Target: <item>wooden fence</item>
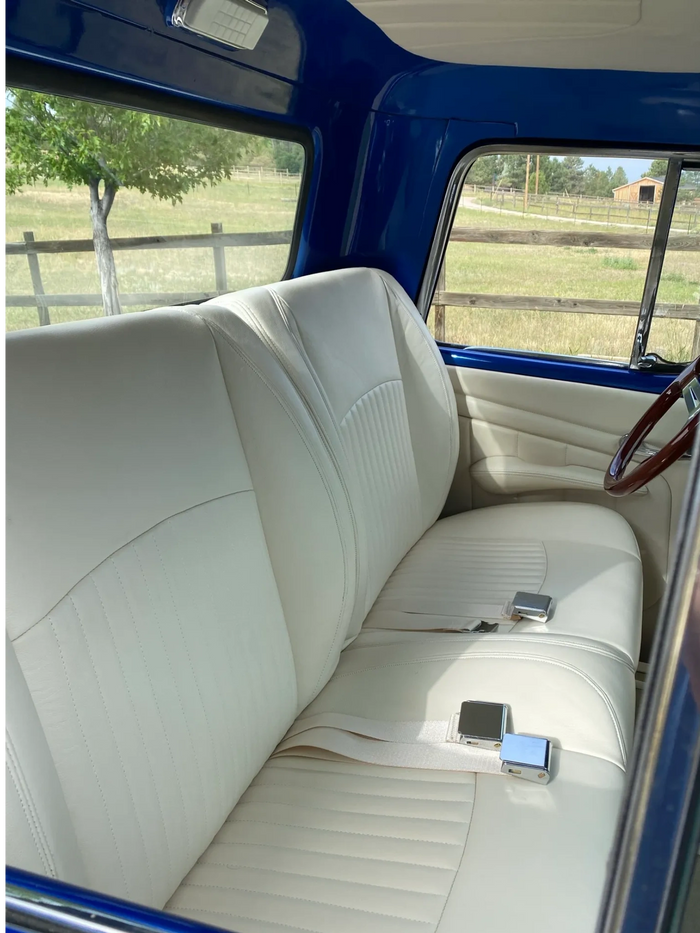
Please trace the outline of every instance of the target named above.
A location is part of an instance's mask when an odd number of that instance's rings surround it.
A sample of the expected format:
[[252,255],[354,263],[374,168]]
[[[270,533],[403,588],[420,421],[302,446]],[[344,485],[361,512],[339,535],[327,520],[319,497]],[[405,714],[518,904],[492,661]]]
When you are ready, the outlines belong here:
[[[530,191],[526,198],[523,189],[496,189],[491,187],[465,184],[461,196],[460,203],[473,209],[481,208],[502,213],[531,213],[544,217],[605,225],[617,224],[622,226],[641,227],[653,231],[657,219],[659,203],[649,205],[642,202],[634,202],[605,198],[550,193],[537,195]],[[700,212],[696,203],[677,203],[674,210],[673,228],[689,233],[698,228]]]
[[[616,301],[604,299],[588,299],[450,292],[446,290],[445,266],[444,262],[439,274],[433,302],[435,336],[437,340],[445,340],[445,307],[470,307],[517,310],[553,311],[567,313],[589,313],[638,317],[641,303],[634,301]],[[466,242],[518,244],[531,246],[640,249],[649,251],[653,236],[644,234],[611,234],[603,232],[564,232],[545,230],[489,229],[465,227],[453,227],[450,241]],[[695,321],[692,357],[700,356],[700,304],[677,304],[657,302],[654,313],[659,317],[675,318]],[[669,238],[667,249],[677,251],[700,251],[700,235],[674,235]]]
[[[114,238],[111,242],[114,250],[209,248],[214,252],[215,290],[206,292],[142,293],[123,294],[119,298],[124,306],[172,304],[205,300],[228,291],[225,251],[227,247],[286,245],[291,242],[292,231],[245,233],[224,233],[220,223],[211,223],[211,233],[162,236]],[[633,316],[639,315],[639,302],[598,299],[449,292],[446,288],[444,263],[433,300],[435,339],[445,340],[445,307],[466,307]],[[652,236],[645,234],[536,230],[494,229],[454,227],[450,239],[454,242],[497,243],[545,247],[590,247],[650,250]],[[29,265],[33,289],[33,295],[11,295],[6,297],[7,307],[36,307],[41,325],[50,323],[49,308],[63,306],[101,306],[101,294],[45,294],[39,262],[39,255],[94,251],[93,240],[35,241],[33,232],[26,232],[22,243],[6,243],[6,255],[26,255]],[[693,356],[700,355],[700,304],[656,303],[656,316],[696,321]],[[669,238],[668,250],[700,252],[700,235],[674,235]]]
[[[287,245],[291,243],[292,231],[241,233],[224,233],[222,223],[211,223],[211,233],[140,237],[119,237],[110,239],[114,251],[126,250],[210,248],[213,252],[215,276],[215,290],[206,292],[148,293],[119,294],[122,306],[152,305],[156,306],[205,300],[227,292],[228,288],[225,249],[233,247]],[[6,256],[27,255],[33,290],[33,295],[8,295],[5,300],[7,307],[37,307],[40,325],[50,324],[49,307],[102,306],[102,294],[45,294],[39,261],[39,255],[95,251],[92,239],[36,241],[31,230],[24,233],[24,243],[6,243]]]

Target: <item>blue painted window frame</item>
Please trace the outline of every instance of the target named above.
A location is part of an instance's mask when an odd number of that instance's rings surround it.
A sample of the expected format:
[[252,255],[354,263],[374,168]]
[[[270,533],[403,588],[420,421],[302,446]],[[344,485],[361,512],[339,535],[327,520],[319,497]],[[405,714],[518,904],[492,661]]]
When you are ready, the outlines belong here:
[[438,343],[445,365],[516,374],[589,385],[598,385],[611,388],[659,394],[675,379],[676,373],[635,370],[625,365],[552,355],[534,354],[523,351],[478,347],[464,347],[443,343]]

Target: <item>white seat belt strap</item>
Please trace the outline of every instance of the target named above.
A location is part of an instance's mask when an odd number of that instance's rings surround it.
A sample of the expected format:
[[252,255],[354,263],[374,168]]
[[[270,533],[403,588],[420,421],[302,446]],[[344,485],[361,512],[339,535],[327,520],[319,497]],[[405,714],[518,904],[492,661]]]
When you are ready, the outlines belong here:
[[417,631],[469,632],[475,630],[485,621],[493,621],[510,628],[514,625],[503,617],[504,604],[465,604],[459,616],[449,613],[441,614],[434,606],[431,612],[424,613],[415,611],[415,605],[411,611],[403,611],[399,608],[384,606],[375,610],[368,621],[368,627],[372,628]]
[[439,598],[430,600],[430,604],[421,608],[420,601],[413,600],[410,611],[403,608],[401,599],[382,598],[378,609],[371,614],[368,627],[422,631],[454,631],[458,632],[493,631],[498,624],[498,631],[509,631],[517,620],[526,619],[534,622],[545,623],[552,617],[553,601],[548,595],[518,591],[513,598],[502,603],[462,603],[455,614],[454,600],[449,600],[441,610]]
[[454,734],[456,720],[417,722],[395,722],[372,720],[341,714],[320,714],[297,721],[275,751],[273,757],[289,755],[320,758],[325,757],[340,758],[385,766],[434,770],[491,773],[501,773],[502,764],[498,751],[459,744],[454,741],[447,741],[447,736]]

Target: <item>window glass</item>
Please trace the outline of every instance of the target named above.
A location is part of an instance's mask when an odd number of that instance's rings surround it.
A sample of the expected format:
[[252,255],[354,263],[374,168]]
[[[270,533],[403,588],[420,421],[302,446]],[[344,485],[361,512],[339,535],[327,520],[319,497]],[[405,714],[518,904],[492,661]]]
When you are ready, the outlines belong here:
[[286,272],[305,156],[301,145],[155,115],[26,91],[10,91],[6,97],[6,243],[6,327],[11,330],[204,299],[245,287],[279,280]]
[[700,355],[700,171],[683,169],[672,220],[668,246],[665,254],[656,302],[646,350],[674,362],[687,362]]
[[665,172],[665,160],[610,159],[513,153],[478,158],[466,177],[429,322],[435,336],[450,343],[527,350],[627,362],[630,357],[663,181],[658,170]]

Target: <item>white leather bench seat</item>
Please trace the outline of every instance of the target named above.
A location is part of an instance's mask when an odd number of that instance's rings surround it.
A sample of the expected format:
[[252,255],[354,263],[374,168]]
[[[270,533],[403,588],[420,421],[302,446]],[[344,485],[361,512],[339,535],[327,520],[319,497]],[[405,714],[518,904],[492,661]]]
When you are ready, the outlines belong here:
[[626,520],[610,509],[579,503],[548,503],[503,505],[451,516],[435,523],[410,550],[384,586],[365,623],[366,628],[457,628],[469,621],[469,604],[504,604],[517,591],[544,593],[556,600],[553,618],[546,624],[523,620],[515,625],[511,632],[583,637],[613,648],[635,670],[639,659],[640,629],[632,623],[641,617],[641,564],[637,542]]
[[484,602],[501,605],[519,590],[544,593],[557,599],[554,618],[546,626],[520,623],[517,629],[535,634],[589,638],[616,649],[625,663],[637,666],[641,637],[642,566],[635,537],[623,517],[608,509],[583,503],[518,504],[478,510],[438,521],[456,467],[458,428],[455,400],[444,364],[419,314],[397,282],[385,273],[367,269],[348,269],[235,293],[204,304],[201,313],[226,328],[225,307],[256,330],[285,364],[334,453],[349,490],[356,523],[363,589],[358,600],[365,607],[366,627],[433,628],[453,627],[469,614],[464,607]]
[[[351,290],[359,284],[356,348],[371,340],[357,365],[339,355],[326,359],[320,320],[316,338],[325,363],[312,363],[289,314],[290,300],[308,295],[303,281],[278,301],[270,290],[259,292],[262,320],[213,306],[158,311],[17,333],[8,340],[8,722],[8,863],[244,933],[291,930],[334,933],[359,929],[487,933],[593,931],[632,732],[634,685],[630,660],[594,632],[471,637],[361,628],[368,612],[404,556],[439,516],[454,468],[453,412],[433,347],[410,322],[381,316],[390,280],[366,273],[320,277],[309,293],[325,307],[347,312]],[[553,780],[545,787],[509,777],[368,765],[305,746],[277,758],[273,753],[294,721],[329,713],[397,722],[448,719],[466,698],[506,702],[514,730],[549,736],[553,743]],[[368,387],[366,363],[382,367],[387,334],[403,347],[405,381],[389,371]],[[362,335],[367,300],[384,323],[380,341]]]

